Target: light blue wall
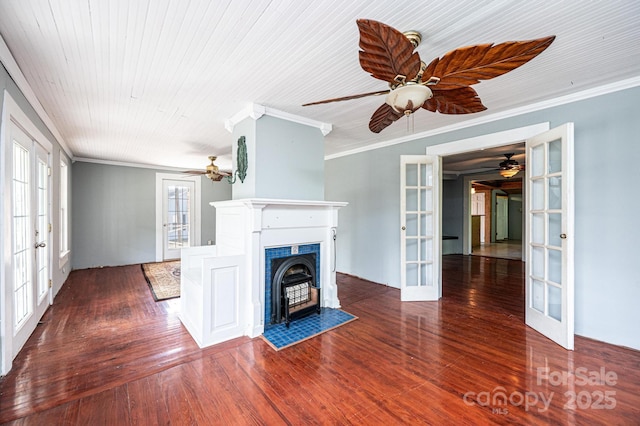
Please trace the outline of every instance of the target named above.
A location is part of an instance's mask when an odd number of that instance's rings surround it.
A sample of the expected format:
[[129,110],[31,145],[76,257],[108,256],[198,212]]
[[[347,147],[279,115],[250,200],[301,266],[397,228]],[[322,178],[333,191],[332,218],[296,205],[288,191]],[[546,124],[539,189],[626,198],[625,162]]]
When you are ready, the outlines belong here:
[[448,248],[448,254],[462,254],[463,224],[463,197],[464,179],[461,177],[455,180],[444,180],[442,187],[442,236],[453,236],[459,238],[456,240],[448,240],[446,244]]
[[234,163],[233,168],[235,172],[236,166],[237,140],[244,135],[246,143],[248,162],[247,173],[244,182],[237,181],[232,186],[232,199],[254,198],[256,191],[256,127],[255,120],[248,118],[235,125],[232,134],[234,143],[233,148]]
[[[72,192],[73,196],[72,211],[73,216],[72,265],[73,269],[82,269],[91,267],[123,265],[155,261],[156,227],[155,217],[156,213],[156,173],[167,173],[167,171],[83,162],[74,162],[73,167]],[[202,224],[201,239],[203,245],[209,240],[215,241],[215,209],[207,203],[212,201],[227,200],[231,198],[231,188],[227,182],[212,182],[202,177],[201,194]]]
[[[377,282],[399,287],[400,237],[400,194],[399,157],[403,154],[424,154],[426,146],[433,145],[548,121],[552,128],[567,122],[575,122],[575,173],[576,233],[575,237],[576,305],[575,322],[577,334],[604,341],[640,349],[640,334],[637,330],[640,318],[637,302],[640,298],[640,277],[636,267],[638,256],[635,246],[639,236],[637,215],[640,210],[640,197],[635,196],[634,188],[640,177],[640,125],[638,118],[640,88],[630,89],[456,131],[375,150],[326,161],[325,187],[327,200],[346,201],[351,203],[340,211],[337,270]],[[420,110],[415,119],[428,119],[428,113]]]
[[522,196],[518,195],[514,196],[509,196],[508,224],[509,230],[509,240],[523,240],[523,201]]
[[215,208],[208,203],[216,201],[228,200],[232,198],[232,186],[225,181],[215,182],[205,177],[202,177],[201,188],[201,244],[205,246],[210,239],[214,245],[216,240],[215,237],[216,231]]
[[235,141],[243,134],[246,139],[249,162],[247,178],[243,184],[235,183],[233,191],[233,198],[255,198],[324,200],[324,139],[320,129],[282,119],[265,115],[257,120],[245,119],[234,128],[233,135]]

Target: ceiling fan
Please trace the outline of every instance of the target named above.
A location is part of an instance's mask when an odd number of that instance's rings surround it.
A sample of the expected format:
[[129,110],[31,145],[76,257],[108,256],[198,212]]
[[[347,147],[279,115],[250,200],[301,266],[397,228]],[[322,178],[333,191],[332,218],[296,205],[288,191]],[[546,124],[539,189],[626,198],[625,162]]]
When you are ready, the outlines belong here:
[[224,177],[228,177],[232,176],[232,173],[225,171],[221,171],[214,163],[217,158],[216,156],[209,156],[210,164],[206,166],[205,170],[188,170],[183,172],[183,173],[195,175],[200,174],[204,175],[213,181],[221,181]]
[[507,158],[505,160],[499,163],[498,171],[501,176],[506,178],[510,178],[516,175],[519,171],[524,170],[524,165],[520,165],[517,161],[512,159],[515,153],[507,153],[503,155]]
[[378,133],[403,116],[409,116],[420,108],[445,114],[467,114],[486,110],[478,95],[471,85],[502,75],[526,63],[544,51],[554,41],[555,35],[527,41],[511,41],[498,44],[482,44],[463,47],[451,51],[440,58],[436,58],[427,65],[414,50],[421,41],[421,34],[415,31],[401,32],[381,22],[365,19],[358,19],[357,24],[360,32],[359,55],[361,67],[373,77],[388,82],[389,89],[304,104],[306,106],[360,98],[375,95],[387,94],[385,103],[374,112],[368,125],[372,132]]

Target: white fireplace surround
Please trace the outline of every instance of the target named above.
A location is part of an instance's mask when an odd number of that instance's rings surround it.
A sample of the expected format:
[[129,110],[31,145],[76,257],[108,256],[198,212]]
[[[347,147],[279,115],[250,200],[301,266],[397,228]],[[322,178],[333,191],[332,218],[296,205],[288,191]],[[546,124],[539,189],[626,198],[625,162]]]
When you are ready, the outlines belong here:
[[348,204],[343,202],[267,199],[242,199],[209,203],[216,208],[216,245],[182,249],[181,298],[181,321],[201,348],[241,336],[256,337],[264,333],[265,297],[265,275],[265,249],[270,248],[320,244],[320,267],[321,307],[340,308],[337,289],[335,267],[335,239],[338,223],[338,209]]

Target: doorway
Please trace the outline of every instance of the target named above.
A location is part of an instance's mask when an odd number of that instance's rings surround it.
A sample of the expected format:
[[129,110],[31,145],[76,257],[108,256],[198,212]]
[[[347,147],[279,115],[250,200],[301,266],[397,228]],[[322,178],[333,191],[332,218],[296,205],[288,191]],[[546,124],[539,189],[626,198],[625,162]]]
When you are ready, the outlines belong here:
[[201,226],[200,177],[196,176],[187,176],[171,174],[156,173],[156,261],[162,261],[180,259],[181,249],[200,245]]
[[[403,301],[414,300],[438,300],[442,293],[442,279],[441,274],[442,252],[448,252],[445,242],[453,242],[457,247],[462,241],[463,254],[469,255],[471,250],[470,199],[471,179],[465,176],[462,183],[458,173],[454,178],[447,176],[447,170],[441,171],[443,156],[461,155],[478,150],[498,149],[501,153],[504,146],[524,143],[528,138],[543,133],[550,128],[548,122],[448,143],[426,147],[426,155],[400,155],[401,230],[400,277],[401,298]],[[454,224],[454,234],[442,233],[446,223],[455,223],[458,219],[440,214],[444,202],[441,188],[451,181],[455,184],[458,201],[460,192],[463,194],[463,229]],[[492,175],[500,176],[496,170],[496,164],[491,163]],[[488,171],[485,167],[480,173]]]
[[[524,227],[523,190],[523,178],[518,176],[506,179],[480,179],[474,180],[472,175],[470,192],[471,206],[469,220],[471,224],[472,240],[469,254],[490,257],[509,259],[522,260]],[[521,165],[525,164],[524,151],[521,160]]]
[[[475,138],[426,147],[426,155],[416,159],[413,164],[432,164],[434,173],[426,173],[426,183],[421,182],[415,187],[422,189],[428,202],[439,207],[434,210],[433,218],[440,213],[443,203],[440,186],[445,177],[439,170],[443,156],[466,153],[482,148],[500,147],[510,140],[523,141],[532,164],[526,174],[526,186],[530,186],[532,195],[527,200],[525,222],[527,222],[525,244],[527,249],[525,291],[525,310],[526,324],[565,348],[572,351],[574,338],[574,229],[573,166],[574,125],[569,122],[550,130],[547,123],[520,128]],[[442,264],[441,254],[443,221],[439,217],[435,222],[435,231],[424,238],[425,243],[434,255],[431,267],[437,280],[437,294],[441,294],[442,284],[441,270]],[[468,220],[464,220],[463,240],[469,245],[471,228]],[[404,219],[410,212],[401,202],[401,230],[405,230]],[[401,191],[406,187],[410,176],[404,173],[401,167]],[[401,252],[401,268],[411,267],[411,261]],[[469,210],[469,191],[464,190],[464,207]],[[408,283],[401,273],[401,296]],[[428,293],[422,300],[426,301],[439,299],[430,297]],[[401,166],[405,161],[405,156],[401,156]],[[531,134],[537,126],[538,132]],[[469,190],[469,181],[465,186]],[[523,135],[522,139],[516,135]]]

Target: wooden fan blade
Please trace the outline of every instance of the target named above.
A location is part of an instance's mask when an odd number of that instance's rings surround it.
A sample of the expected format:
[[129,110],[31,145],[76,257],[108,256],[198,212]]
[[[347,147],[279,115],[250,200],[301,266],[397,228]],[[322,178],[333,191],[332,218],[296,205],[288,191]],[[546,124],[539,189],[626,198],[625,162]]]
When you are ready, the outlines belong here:
[[306,106],[322,104],[340,101],[342,101],[361,98],[370,96],[374,96],[381,95],[389,93],[390,90],[382,90],[384,91],[379,91],[366,93],[338,98],[329,99],[310,103],[303,104],[302,106]]
[[394,110],[389,104],[384,103],[375,111],[370,120],[369,127],[371,131],[375,133],[379,133],[385,128],[405,115]]
[[206,174],[206,170],[187,170],[182,172],[182,173],[189,174],[194,174],[192,175],[201,174]]
[[511,41],[496,45],[490,44],[483,44],[464,47],[454,50],[446,54],[440,59],[436,58],[429,65],[423,74],[422,81],[426,82],[432,77],[438,77],[439,81],[436,86],[441,90],[454,89],[463,86],[467,86],[502,75],[528,62],[549,47],[556,37],[550,36],[528,41]]
[[397,83],[396,76],[404,76],[408,82],[415,78],[420,69],[421,62],[418,53],[414,52],[414,46],[402,32],[380,22],[366,19],[358,19],[357,23],[360,33],[360,41],[359,45],[362,50],[359,53],[360,63],[363,69],[368,72],[375,78],[391,83]]
[[433,112],[437,111],[444,114],[465,114],[479,112],[487,109],[482,103],[477,93],[473,88],[468,86],[464,87],[459,87],[452,90],[438,90],[439,86],[431,87],[434,96],[422,105],[423,108]]

